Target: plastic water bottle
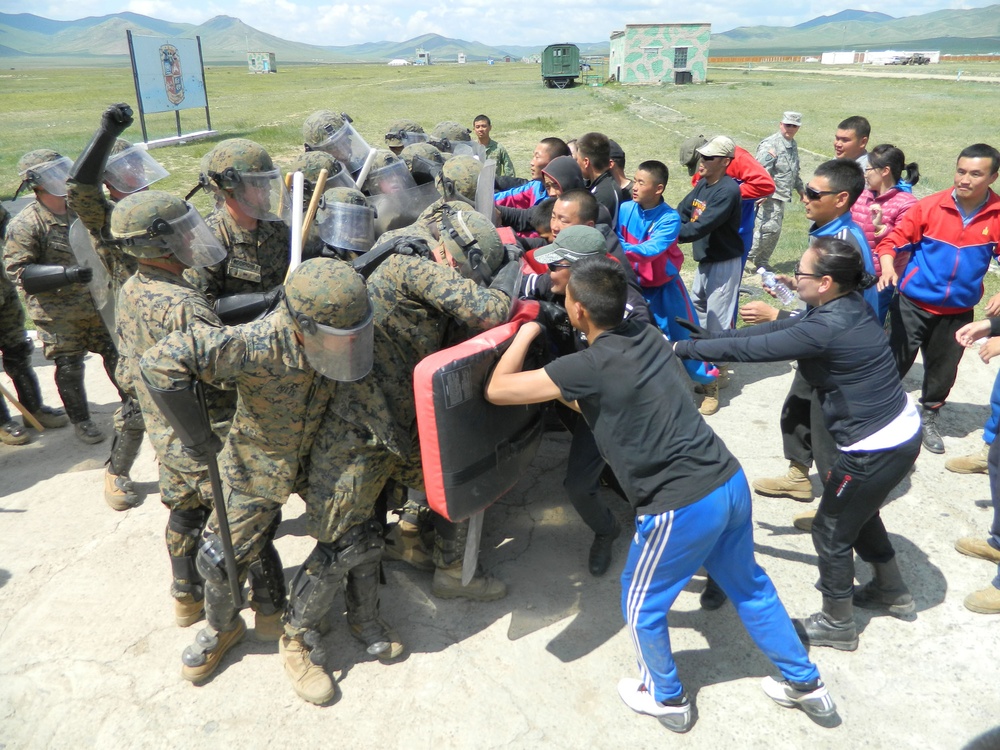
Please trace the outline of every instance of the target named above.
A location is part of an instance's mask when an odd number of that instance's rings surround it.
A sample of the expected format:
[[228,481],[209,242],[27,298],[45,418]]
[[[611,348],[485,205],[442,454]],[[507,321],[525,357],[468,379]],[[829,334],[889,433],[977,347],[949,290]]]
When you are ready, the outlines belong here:
[[774,273],[761,267],[757,272],[761,277],[761,283],[764,288],[772,290],[783,305],[789,305],[795,302],[797,297],[785,284],[777,280]]

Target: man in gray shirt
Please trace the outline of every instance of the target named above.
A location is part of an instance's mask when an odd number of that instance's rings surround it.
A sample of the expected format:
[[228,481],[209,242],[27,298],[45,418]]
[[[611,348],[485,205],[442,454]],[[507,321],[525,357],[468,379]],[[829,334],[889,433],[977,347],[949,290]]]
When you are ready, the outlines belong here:
[[779,131],[765,139],[758,146],[756,158],[771,176],[775,184],[775,191],[771,196],[761,199],[754,235],[753,244],[746,269],[767,267],[780,236],[785,204],[791,201],[792,191],[796,192],[801,200],[804,188],[800,175],[800,161],[795,137],[801,125],[802,116],[799,112],[785,111],[779,126]]

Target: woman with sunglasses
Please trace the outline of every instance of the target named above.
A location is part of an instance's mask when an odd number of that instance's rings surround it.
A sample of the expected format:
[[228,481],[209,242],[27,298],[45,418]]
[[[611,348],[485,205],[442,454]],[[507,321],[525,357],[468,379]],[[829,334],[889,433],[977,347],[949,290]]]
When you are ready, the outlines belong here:
[[[674,344],[675,353],[686,358],[758,362],[798,359],[800,373],[818,392],[824,420],[839,449],[831,471],[825,479],[823,493],[811,532],[819,560],[819,588],[823,596],[822,611],[795,622],[801,638],[808,644],[852,651],[858,646],[852,606],[887,608],[892,615],[905,615],[915,610],[913,599],[901,577],[879,510],[890,492],[912,468],[921,446],[921,420],[914,404],[903,389],[886,338],[859,291],[875,283],[854,247],[833,237],[813,237],[795,272],[795,287],[808,308],[803,315]],[[873,580],[855,592],[853,552],[875,567]]]
[[[876,246],[896,225],[901,218],[917,200],[912,194],[912,188],[920,179],[917,163],[906,163],[903,151],[890,144],[881,144],[872,149],[869,155],[868,166],[864,169],[866,188],[851,208],[852,219],[864,232],[872,252],[876,278],[882,274],[878,256],[873,252]],[[878,319],[884,324],[888,309],[895,287],[887,287],[879,293]],[[909,253],[900,253],[896,258],[894,265],[898,275],[902,275],[909,258]]]

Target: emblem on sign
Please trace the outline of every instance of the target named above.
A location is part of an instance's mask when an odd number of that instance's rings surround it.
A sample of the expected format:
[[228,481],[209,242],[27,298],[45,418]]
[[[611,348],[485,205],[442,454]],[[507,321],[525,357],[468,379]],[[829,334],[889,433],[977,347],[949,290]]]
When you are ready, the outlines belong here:
[[159,48],[160,56],[164,79],[165,91],[168,99],[172,104],[176,105],[183,101],[185,94],[179,54],[175,46],[167,44]]

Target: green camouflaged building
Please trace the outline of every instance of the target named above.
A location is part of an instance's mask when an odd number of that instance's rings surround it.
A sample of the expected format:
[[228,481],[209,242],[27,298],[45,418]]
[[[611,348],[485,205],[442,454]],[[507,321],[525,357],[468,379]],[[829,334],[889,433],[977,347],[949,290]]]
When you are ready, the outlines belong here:
[[623,31],[612,32],[610,40],[609,75],[624,84],[667,84],[702,83],[706,81],[711,30],[710,23],[677,23],[673,24],[643,24],[627,25]]

